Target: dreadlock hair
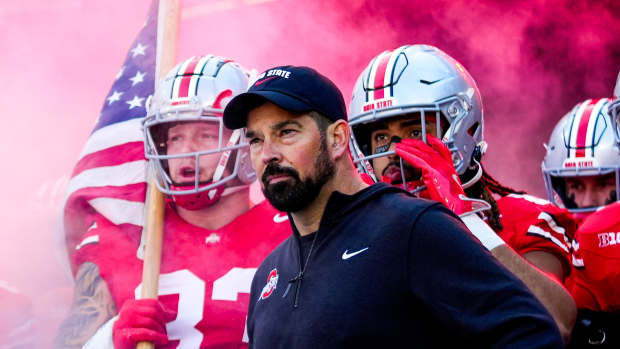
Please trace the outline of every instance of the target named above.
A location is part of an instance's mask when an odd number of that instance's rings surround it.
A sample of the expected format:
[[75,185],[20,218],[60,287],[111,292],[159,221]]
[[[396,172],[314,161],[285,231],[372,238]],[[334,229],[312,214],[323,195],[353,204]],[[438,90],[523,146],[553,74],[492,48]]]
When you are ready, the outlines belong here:
[[496,194],[502,197],[512,194],[526,194],[526,191],[519,191],[510,187],[504,186],[489,174],[487,173],[481,163],[482,175],[480,179],[470,187],[465,190],[466,195],[472,198],[481,199],[489,203],[491,207],[490,211],[487,215],[489,224],[495,232],[503,230],[503,227],[500,221],[500,214],[497,203],[492,194]]

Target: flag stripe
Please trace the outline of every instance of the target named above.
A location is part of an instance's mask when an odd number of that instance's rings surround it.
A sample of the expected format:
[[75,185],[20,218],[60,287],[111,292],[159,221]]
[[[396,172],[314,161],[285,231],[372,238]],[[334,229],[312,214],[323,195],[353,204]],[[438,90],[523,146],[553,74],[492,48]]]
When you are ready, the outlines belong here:
[[115,166],[108,166],[86,170],[75,176],[70,180],[67,191],[69,195],[78,190],[90,187],[121,186],[145,182],[145,178],[146,160],[139,160]]
[[107,218],[113,223],[117,225],[122,224],[131,224],[139,226],[143,226],[143,219],[145,204],[142,202],[131,201],[122,199],[101,197],[87,201],[93,208]]
[[[123,186],[113,186],[89,187],[76,190],[69,198],[69,201],[73,204],[81,205],[98,197],[104,197],[122,199],[130,201],[144,201],[146,194],[146,182],[139,182],[141,183],[130,184]],[[75,200],[76,197],[84,201]]]
[[115,123],[97,130],[90,137],[80,155],[80,159],[90,154],[127,142],[143,141],[144,137],[142,129],[142,118],[137,119],[131,119],[123,122]]
[[88,155],[79,160],[79,161],[75,167],[72,176],[75,176],[87,170],[99,167],[113,166],[120,165],[126,162],[131,162],[141,160],[145,160],[144,147],[143,141],[131,142],[115,146],[102,150],[97,153]]

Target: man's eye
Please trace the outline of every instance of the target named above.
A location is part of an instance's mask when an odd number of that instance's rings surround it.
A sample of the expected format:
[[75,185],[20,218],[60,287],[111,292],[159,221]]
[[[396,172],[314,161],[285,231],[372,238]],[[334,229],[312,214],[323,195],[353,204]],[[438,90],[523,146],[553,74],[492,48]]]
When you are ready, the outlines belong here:
[[421,130],[413,130],[410,132],[410,136],[414,138],[418,138],[422,136],[422,134]]
[[288,129],[285,129],[281,130],[281,135],[289,135],[294,133],[295,131],[296,130]]
[[375,142],[378,144],[383,144],[387,142],[388,138],[389,137],[385,134],[376,134],[374,137]]
[[579,183],[569,183],[569,188],[575,190],[580,190],[582,189],[582,185]]
[[615,187],[615,181],[598,181],[598,183],[597,183],[599,188]]
[[260,139],[256,138],[253,138],[249,140],[248,143],[248,144],[252,146],[253,145],[259,144],[257,143],[260,142]]
[[177,135],[174,135],[169,137],[168,142],[175,142],[181,140],[181,136]]

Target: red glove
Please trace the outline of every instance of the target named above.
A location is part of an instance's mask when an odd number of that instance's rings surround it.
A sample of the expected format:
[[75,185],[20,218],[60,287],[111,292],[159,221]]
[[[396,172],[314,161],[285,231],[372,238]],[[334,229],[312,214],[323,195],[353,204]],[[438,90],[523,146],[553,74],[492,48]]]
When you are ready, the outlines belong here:
[[138,341],[149,341],[156,345],[162,345],[168,343],[168,339],[165,323],[176,319],[176,313],[164,307],[162,303],[155,299],[142,299],[138,300],[132,299],[126,301],[123,305],[119,314],[119,319],[114,323],[113,330],[113,340],[115,349],[134,349]]
[[428,144],[416,139],[403,139],[400,143],[396,143],[395,152],[404,160],[422,171],[422,180],[427,188],[421,192],[420,196],[443,203],[446,206],[458,215],[463,213],[472,211],[472,202],[462,199],[466,198],[459,178],[453,165],[450,151],[440,140],[432,136],[427,135]]

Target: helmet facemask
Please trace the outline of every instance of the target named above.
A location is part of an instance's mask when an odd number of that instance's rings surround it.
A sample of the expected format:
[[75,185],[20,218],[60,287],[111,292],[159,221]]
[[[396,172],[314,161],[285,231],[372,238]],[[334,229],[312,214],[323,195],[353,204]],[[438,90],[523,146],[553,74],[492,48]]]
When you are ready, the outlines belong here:
[[[420,171],[402,160],[392,149],[393,144],[400,142],[402,138],[411,138],[420,139],[426,142],[427,134],[441,139],[448,124],[439,108],[415,108],[406,113],[397,113],[402,111],[396,108],[392,113],[383,111],[379,116],[375,113],[369,114],[369,121],[363,122],[366,118],[361,118],[350,124],[352,136],[350,142],[354,161],[361,173],[365,173],[375,179],[399,186],[411,192],[417,192],[424,189],[420,180]],[[381,166],[378,170],[382,173],[375,173],[376,166]]]
[[[152,115],[150,121],[145,124],[146,148],[146,156],[151,162],[158,189],[164,193],[170,195],[180,206],[190,209],[202,209],[216,202],[221,196],[243,188],[256,179],[249,162],[248,145],[243,134],[243,130],[230,131],[224,127],[220,111],[204,109],[190,103],[182,108],[170,108]],[[173,146],[174,140],[169,137],[182,136],[204,138],[212,138],[205,147],[194,146],[194,148],[186,151],[170,154],[169,147]],[[186,130],[191,128],[193,133],[184,135],[168,134],[176,128],[185,126]],[[176,161],[180,165],[171,165]],[[205,174],[212,171],[210,175]]]
[[[600,167],[596,169],[601,174],[594,174],[590,171],[588,175],[584,175],[571,171],[551,171],[546,168],[545,179],[546,188],[551,188],[550,201],[555,204],[568,210],[573,213],[590,213],[616,201],[618,201],[617,194],[620,190],[620,165],[614,168],[604,168]],[[604,194],[605,199],[601,201],[599,205],[579,205],[574,191],[578,189],[571,190],[571,187],[575,187],[580,180],[585,181],[594,181],[601,184],[597,184],[598,190],[603,190],[604,187],[608,189]],[[610,189],[609,182],[613,182]]]
[[[542,164],[542,170],[548,195],[550,201],[559,206],[567,208],[570,212],[584,216],[618,199],[616,194],[620,192],[620,138],[618,133],[611,106],[608,99],[599,99],[586,101],[577,105],[558,122],[546,147],[547,152]],[[577,185],[585,186],[588,181],[595,184],[597,199],[598,205],[579,205],[580,199],[574,195],[578,192]],[[601,199],[600,195],[605,196],[605,200]]]
[[249,148],[242,130],[229,130],[224,127],[222,117],[223,111],[228,101],[237,95],[246,91],[248,84],[248,73],[240,66],[232,60],[212,55],[190,57],[170,70],[157,87],[154,95],[147,104],[147,115],[144,121],[145,145],[145,155],[150,161],[156,184],[159,190],[172,197],[179,206],[192,210],[204,208],[216,202],[220,197],[247,187],[256,177],[249,159]]

